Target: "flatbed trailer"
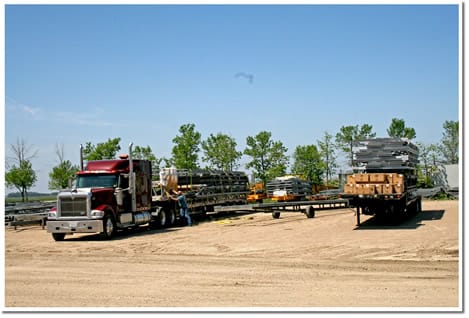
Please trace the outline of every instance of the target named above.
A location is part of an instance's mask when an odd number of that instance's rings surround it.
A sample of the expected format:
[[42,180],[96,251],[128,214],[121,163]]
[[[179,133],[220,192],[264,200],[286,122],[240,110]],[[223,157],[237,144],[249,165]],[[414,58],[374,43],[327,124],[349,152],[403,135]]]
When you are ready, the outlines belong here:
[[347,176],[347,181],[344,187],[344,192],[341,197],[349,199],[352,206],[356,207],[357,226],[360,226],[360,214],[373,215],[378,219],[390,223],[395,223],[401,221],[407,216],[421,211],[421,197],[417,192],[417,183],[418,177],[417,170],[419,149],[410,140],[403,138],[374,138],[357,141],[352,148],[354,165],[353,169],[354,173]]
[[356,208],[356,214],[357,226],[361,226],[360,214],[369,215],[375,215],[381,219],[389,222],[390,220],[397,221],[408,215],[419,213],[422,209],[421,196],[417,194],[416,188],[412,191],[407,191],[398,196],[378,195],[362,195],[350,197],[350,205]]
[[309,218],[314,218],[316,210],[322,210],[348,208],[349,206],[349,199],[334,199],[332,200],[321,200],[301,201],[279,202],[266,203],[230,206],[225,207],[221,206],[215,207],[215,212],[247,211],[257,211],[267,213],[272,213],[272,218],[278,219],[282,212],[300,212],[305,214]]

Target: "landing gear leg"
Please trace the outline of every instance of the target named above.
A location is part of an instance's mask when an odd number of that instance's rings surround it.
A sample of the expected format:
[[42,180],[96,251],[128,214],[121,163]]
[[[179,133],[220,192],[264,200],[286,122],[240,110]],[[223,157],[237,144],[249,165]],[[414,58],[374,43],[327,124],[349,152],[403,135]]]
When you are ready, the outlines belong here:
[[357,226],[360,226],[360,208],[358,205],[356,209],[357,222]]

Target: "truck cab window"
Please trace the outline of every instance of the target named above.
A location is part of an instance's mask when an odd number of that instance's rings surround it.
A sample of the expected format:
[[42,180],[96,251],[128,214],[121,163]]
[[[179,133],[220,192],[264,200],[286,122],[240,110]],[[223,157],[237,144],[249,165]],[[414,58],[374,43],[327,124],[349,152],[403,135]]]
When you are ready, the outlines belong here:
[[118,187],[122,189],[127,189],[129,186],[129,176],[123,174],[119,176],[119,178]]
[[98,174],[95,174],[91,175],[79,175],[77,179],[76,184],[77,188],[89,188],[110,187],[116,187],[117,185],[117,176],[115,175],[102,174],[102,175]]

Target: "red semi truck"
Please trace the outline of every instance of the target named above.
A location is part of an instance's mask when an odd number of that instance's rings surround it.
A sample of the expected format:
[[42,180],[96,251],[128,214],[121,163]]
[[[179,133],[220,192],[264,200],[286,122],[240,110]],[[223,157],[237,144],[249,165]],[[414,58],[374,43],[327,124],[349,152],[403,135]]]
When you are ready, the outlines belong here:
[[122,156],[117,160],[109,160],[89,161],[84,169],[81,148],[81,169],[77,174],[73,189],[61,191],[58,195],[56,207],[52,208],[48,213],[47,230],[53,237],[57,241],[63,240],[66,234],[81,233],[100,233],[106,238],[112,238],[117,228],[128,228],[146,224],[153,220],[151,208],[152,204],[152,174],[150,161],[144,160],[132,160],[132,143],[129,148],[129,155]]
[[64,240],[66,234],[81,233],[100,233],[105,238],[109,239],[115,234],[116,230],[130,228],[148,224],[152,227],[168,227],[174,225],[180,218],[176,201],[171,200],[169,196],[173,190],[185,191],[191,215],[213,212],[216,206],[239,204],[245,204],[248,191],[248,177],[242,172],[224,172],[214,173],[203,171],[188,174],[181,170],[171,169],[162,169],[165,173],[159,175],[161,179],[158,186],[153,188],[151,162],[147,160],[133,160],[132,155],[132,144],[129,144],[129,153],[116,160],[105,160],[89,161],[85,168],[83,162],[82,147],[80,151],[81,170],[76,175],[75,185],[71,189],[63,190],[57,195],[57,205],[48,212],[47,229],[56,241]]

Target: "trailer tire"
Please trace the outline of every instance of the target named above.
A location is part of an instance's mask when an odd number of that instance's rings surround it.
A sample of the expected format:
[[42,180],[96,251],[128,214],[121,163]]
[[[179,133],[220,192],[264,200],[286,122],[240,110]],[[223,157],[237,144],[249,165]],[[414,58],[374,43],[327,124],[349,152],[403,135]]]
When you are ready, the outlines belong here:
[[272,217],[275,219],[279,219],[280,218],[280,214],[282,213],[278,212],[272,212]]
[[63,241],[65,237],[65,233],[52,233],[52,236],[55,241]]
[[307,218],[314,218],[315,216],[315,210],[313,206],[309,206],[306,210],[306,214]]
[[101,233],[103,238],[106,239],[111,239],[114,235],[115,234],[116,226],[113,218],[111,214],[110,213],[106,213],[103,219],[103,232]]
[[416,213],[420,213],[422,210],[422,206],[421,197],[419,197],[416,202]]

